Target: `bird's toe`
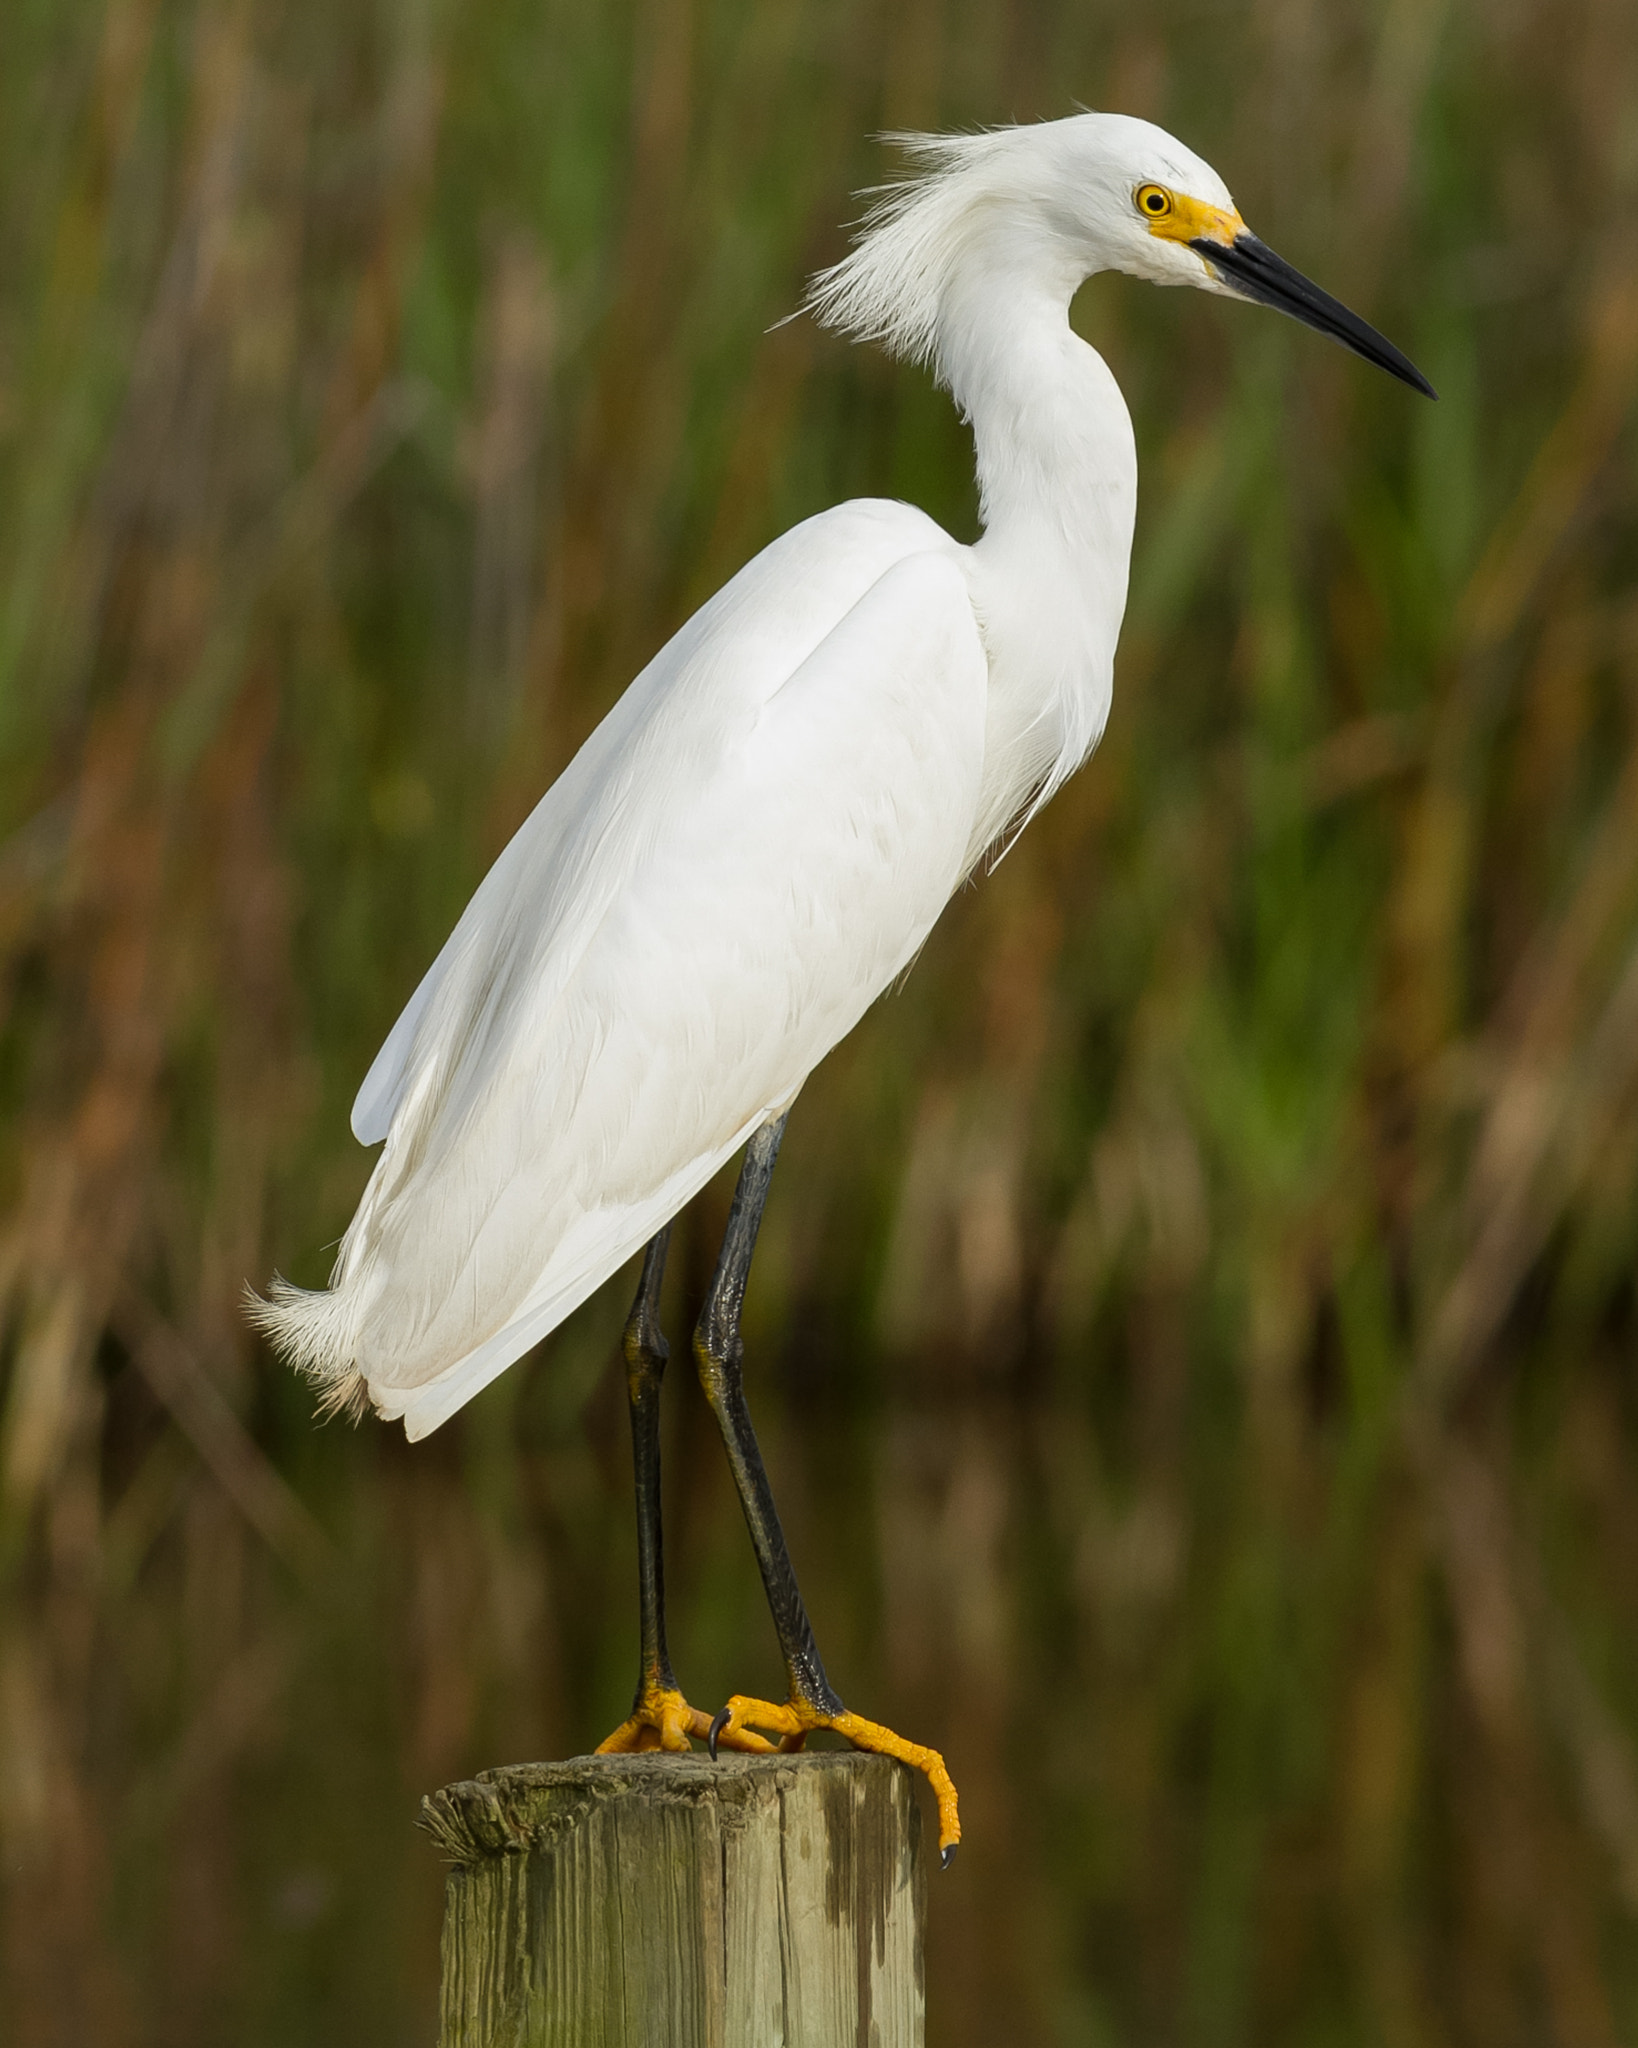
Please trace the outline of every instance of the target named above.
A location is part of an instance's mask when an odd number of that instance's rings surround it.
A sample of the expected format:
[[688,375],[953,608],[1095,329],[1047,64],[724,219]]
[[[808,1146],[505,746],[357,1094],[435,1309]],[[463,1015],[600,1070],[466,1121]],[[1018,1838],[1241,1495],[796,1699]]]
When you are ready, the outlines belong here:
[[[672,1753],[689,1753],[692,1741],[708,1741],[713,1725],[709,1716],[691,1706],[677,1688],[656,1686],[645,1690],[635,1703],[632,1714],[598,1745],[597,1754],[634,1754],[657,1749]],[[749,1751],[767,1752],[775,1746],[748,1730],[723,1739],[724,1746]]]
[[787,1752],[800,1749],[811,1731],[826,1728],[844,1737],[855,1748],[896,1758],[927,1776],[938,1809],[941,1868],[949,1869],[961,1836],[957,1793],[940,1752],[909,1741],[884,1726],[843,1709],[828,1712],[800,1699],[781,1704],[737,1695],[732,1697],[709,1725],[708,1740],[714,1756],[718,1747],[743,1747],[764,1735],[778,1739],[761,1745]]

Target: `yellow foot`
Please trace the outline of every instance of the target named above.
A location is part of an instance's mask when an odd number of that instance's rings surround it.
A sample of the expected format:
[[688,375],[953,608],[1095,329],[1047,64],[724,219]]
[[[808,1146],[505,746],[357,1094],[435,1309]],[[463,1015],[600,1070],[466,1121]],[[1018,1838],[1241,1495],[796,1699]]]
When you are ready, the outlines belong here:
[[[704,1713],[691,1708],[677,1688],[645,1687],[630,1717],[599,1745],[596,1754],[630,1753],[659,1749],[671,1752],[688,1752],[691,1739],[710,1742],[712,1722]],[[731,1739],[722,1738],[730,1748],[767,1754],[779,1746],[748,1730]]]
[[757,1729],[780,1736],[780,1748],[799,1749],[807,1734],[818,1729],[834,1730],[858,1749],[891,1756],[925,1773],[938,1805],[941,1867],[949,1868],[961,1836],[956,1790],[939,1752],[910,1742],[885,1727],[846,1710],[829,1715],[800,1700],[777,1704],[735,1695],[710,1723],[708,1738],[713,1754],[719,1745],[743,1747]]

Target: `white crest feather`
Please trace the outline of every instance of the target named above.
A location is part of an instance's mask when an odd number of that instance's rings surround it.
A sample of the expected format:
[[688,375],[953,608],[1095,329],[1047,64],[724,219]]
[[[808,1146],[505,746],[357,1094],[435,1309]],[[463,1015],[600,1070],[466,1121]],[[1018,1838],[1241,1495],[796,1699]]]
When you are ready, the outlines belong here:
[[876,189],[849,254],[811,279],[803,304],[822,324],[860,340],[877,342],[905,360],[936,365],[939,316],[949,275],[973,228],[974,187],[1006,148],[1014,131],[990,130],[963,134],[889,133],[881,140],[899,149],[917,167],[916,174]]

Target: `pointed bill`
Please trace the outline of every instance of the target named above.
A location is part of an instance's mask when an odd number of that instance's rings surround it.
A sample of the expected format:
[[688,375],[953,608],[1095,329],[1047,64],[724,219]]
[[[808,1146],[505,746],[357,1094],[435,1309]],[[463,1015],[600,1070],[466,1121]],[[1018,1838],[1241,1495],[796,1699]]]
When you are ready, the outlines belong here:
[[1438,396],[1430,382],[1400,350],[1341,303],[1320,289],[1251,233],[1242,229],[1226,242],[1207,235],[1190,239],[1188,246],[1201,256],[1233,291],[1256,302],[1276,308],[1340,343],[1429,397]]

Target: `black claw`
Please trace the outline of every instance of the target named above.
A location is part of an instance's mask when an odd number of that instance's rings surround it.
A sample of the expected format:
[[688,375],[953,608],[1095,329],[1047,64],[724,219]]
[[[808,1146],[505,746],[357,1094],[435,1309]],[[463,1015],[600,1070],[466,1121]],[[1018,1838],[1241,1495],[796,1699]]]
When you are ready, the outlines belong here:
[[953,1841],[941,1850],[940,1861],[941,1870],[948,1870],[953,1863],[959,1844]]
[[718,1711],[710,1725],[707,1738],[708,1750],[712,1761],[716,1761],[718,1740],[730,1719],[730,1709],[725,1706]]

